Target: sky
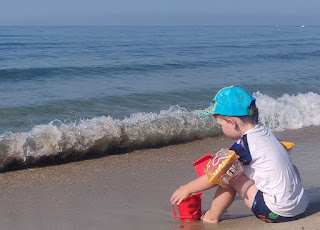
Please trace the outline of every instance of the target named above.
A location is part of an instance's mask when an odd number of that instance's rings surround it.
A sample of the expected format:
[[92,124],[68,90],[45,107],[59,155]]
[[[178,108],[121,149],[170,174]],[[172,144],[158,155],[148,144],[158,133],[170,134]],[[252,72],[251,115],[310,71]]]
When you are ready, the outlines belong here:
[[0,26],[201,26],[234,25],[320,25],[320,0],[0,0]]

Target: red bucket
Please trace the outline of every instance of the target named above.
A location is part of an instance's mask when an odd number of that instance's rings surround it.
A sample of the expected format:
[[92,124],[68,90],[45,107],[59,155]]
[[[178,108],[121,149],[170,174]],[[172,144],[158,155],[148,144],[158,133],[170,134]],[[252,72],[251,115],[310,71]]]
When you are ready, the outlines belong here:
[[184,200],[178,205],[177,205],[179,213],[180,216],[177,216],[174,209],[174,205],[172,205],[172,210],[175,218],[181,218],[182,221],[190,221],[199,220],[201,216],[201,208],[202,194],[203,193],[199,192],[193,195],[192,195]]
[[198,177],[199,177],[206,174],[205,172],[205,168],[207,164],[209,161],[213,156],[212,154],[208,154],[206,155],[195,162],[193,164],[197,173]]

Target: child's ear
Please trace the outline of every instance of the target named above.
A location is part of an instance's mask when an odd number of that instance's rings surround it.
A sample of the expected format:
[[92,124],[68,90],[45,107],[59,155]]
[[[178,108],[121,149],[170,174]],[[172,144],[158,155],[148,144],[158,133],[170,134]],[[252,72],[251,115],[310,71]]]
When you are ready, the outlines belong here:
[[227,122],[230,124],[236,129],[239,127],[237,121],[235,119],[229,118],[228,117]]
[[236,123],[233,119],[229,118],[224,119],[228,122],[227,123],[234,125]]

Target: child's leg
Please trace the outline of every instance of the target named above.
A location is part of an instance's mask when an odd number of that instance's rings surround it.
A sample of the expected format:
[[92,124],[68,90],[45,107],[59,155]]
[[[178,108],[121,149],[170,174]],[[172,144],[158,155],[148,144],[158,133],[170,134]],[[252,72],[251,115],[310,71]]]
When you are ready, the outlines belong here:
[[242,173],[236,181],[231,181],[231,185],[237,192],[245,203],[250,209],[251,210],[253,203],[254,200],[257,193],[258,189],[255,185],[253,181],[243,174]]
[[223,188],[220,186],[218,186],[211,206],[210,210],[207,211],[201,218],[203,221],[213,223],[218,223],[221,216],[227,209],[232,203],[234,200],[236,195],[236,191],[233,187]]
[[258,190],[253,181],[251,180],[242,173],[236,180],[231,182],[231,186],[227,188],[218,187],[213,201],[210,210],[203,215],[201,219],[206,222],[214,223],[218,223],[221,216],[233,202],[237,193],[238,193],[247,206],[251,209],[254,200]]

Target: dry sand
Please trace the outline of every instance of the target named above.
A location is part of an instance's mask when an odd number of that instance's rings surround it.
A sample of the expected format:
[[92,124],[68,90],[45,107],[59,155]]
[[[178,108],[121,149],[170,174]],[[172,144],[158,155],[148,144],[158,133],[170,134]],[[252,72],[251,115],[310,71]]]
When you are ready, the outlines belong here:
[[[319,147],[319,127],[312,127],[307,129],[277,133],[279,137],[296,143],[296,151],[292,153],[293,158],[301,172],[304,183],[311,196],[311,203],[304,218],[293,222],[277,224],[267,224],[255,218],[238,197],[230,207],[219,224],[205,224],[200,221],[194,222],[181,222],[173,217],[169,200],[173,191],[183,184],[197,177],[192,163],[205,154],[214,153],[221,148],[230,146],[232,141],[222,138],[209,138],[199,141],[169,146],[155,149],[139,150],[126,154],[108,156],[100,158],[59,165],[8,172],[0,174],[1,191],[0,204],[0,229],[4,230],[67,229],[65,230],[81,229],[137,229],[141,230],[174,229],[218,229],[222,230],[233,229],[294,229],[320,229],[320,182],[316,175],[319,171],[314,159],[306,161],[301,161],[303,155],[300,152],[308,147],[307,153],[316,154]],[[209,207],[215,191],[208,191],[204,193],[203,206],[204,210]],[[318,163],[319,158],[315,158]]]

